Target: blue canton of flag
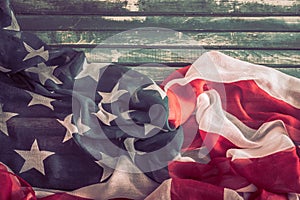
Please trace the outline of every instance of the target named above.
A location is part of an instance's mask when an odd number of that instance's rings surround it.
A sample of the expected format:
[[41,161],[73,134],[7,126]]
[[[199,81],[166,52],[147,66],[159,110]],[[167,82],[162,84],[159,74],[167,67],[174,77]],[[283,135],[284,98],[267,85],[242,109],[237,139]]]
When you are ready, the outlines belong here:
[[51,189],[63,191],[69,191],[108,181],[113,175],[115,167],[120,164],[120,157],[126,157],[138,167],[129,173],[142,173],[155,182],[161,182],[168,178],[167,166],[168,162],[178,156],[182,142],[182,130],[169,127],[168,118],[168,99],[164,91],[154,82],[146,76],[128,68],[114,64],[88,63],[83,52],[79,52],[72,49],[52,49],[34,35],[19,30],[19,26],[14,15],[6,1],[1,1],[0,32],[0,147],[0,161],[17,175],[36,188]]

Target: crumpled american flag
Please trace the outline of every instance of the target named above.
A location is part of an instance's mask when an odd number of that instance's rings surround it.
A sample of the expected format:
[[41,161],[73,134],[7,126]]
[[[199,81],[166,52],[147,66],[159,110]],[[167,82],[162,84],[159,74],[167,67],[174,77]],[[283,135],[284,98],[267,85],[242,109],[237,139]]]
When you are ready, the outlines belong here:
[[128,68],[108,63],[88,63],[83,52],[67,48],[55,49],[49,47],[34,35],[21,31],[8,1],[0,1],[0,177],[0,200],[38,199],[49,200],[120,199],[205,199],[212,200],[225,199],[300,199],[300,149],[300,80],[269,68],[241,61],[217,52],[206,52],[191,65],[175,71],[160,86],[144,75]]

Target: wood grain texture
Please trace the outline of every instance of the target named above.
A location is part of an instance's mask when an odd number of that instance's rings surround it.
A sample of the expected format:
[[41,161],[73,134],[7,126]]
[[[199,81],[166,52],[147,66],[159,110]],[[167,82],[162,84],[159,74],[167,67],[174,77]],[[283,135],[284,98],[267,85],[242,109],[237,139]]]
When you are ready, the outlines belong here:
[[91,31],[55,31],[51,32],[43,31],[32,32],[35,34],[48,44],[54,47],[66,46],[70,47],[87,48],[93,48],[100,44],[104,44],[106,43],[118,45],[146,45],[157,44],[162,45],[193,46],[203,46],[203,48],[216,49],[260,49],[295,50],[300,50],[300,32],[243,32],[193,32],[189,31],[169,33],[166,37],[162,31],[161,38],[155,37],[149,37],[140,31],[130,32],[107,31],[103,32]]
[[[157,82],[157,83],[161,83],[172,73],[177,69],[180,67],[170,67],[166,66],[162,67],[152,67],[150,71],[149,68],[139,66],[137,67],[131,67],[131,69],[135,70],[141,73],[146,75]],[[300,69],[298,68],[274,68],[277,70],[294,77],[300,78]]]
[[[182,64],[191,63],[196,59],[206,50],[218,50],[230,56],[249,62],[278,68],[286,73],[300,77],[300,0],[286,0],[282,1],[274,0],[191,0],[73,0],[66,1],[62,0],[12,0],[12,5],[15,11],[22,30],[33,32],[53,48],[69,47],[84,51],[91,62],[116,62],[131,66],[154,79],[160,81]],[[147,27],[159,27],[162,36],[154,37],[150,34],[145,40],[135,36],[147,32]],[[150,66],[155,63],[171,63],[174,67],[168,67],[168,65]],[[172,34],[166,34],[163,30],[170,31],[175,30]],[[101,42],[100,48],[95,49]],[[122,32],[122,36],[118,35]]]
[[[100,49],[77,49],[85,51],[87,57],[90,62],[109,62],[132,63],[191,63],[193,62],[206,51],[209,51],[209,49],[134,49],[132,48],[126,49],[107,48],[103,49],[99,48]],[[300,55],[299,51],[295,50],[288,50],[284,51],[280,50],[219,50],[227,55],[228,55],[238,59],[257,64],[266,65],[272,67],[284,67],[289,68],[300,67]]]
[[294,77],[300,78],[300,68],[278,68],[280,69],[276,69],[284,73]]
[[178,31],[194,31],[209,32],[213,31],[218,32],[222,31],[229,32],[256,32],[260,31],[269,32],[300,32],[300,17],[190,17],[156,16],[141,17],[141,16],[133,18],[131,17],[114,17],[92,16],[51,16],[19,15],[17,18],[22,29],[26,31],[32,30],[41,31],[60,31],[65,30],[88,31],[122,31],[139,28],[157,27],[170,29]]
[[71,0],[67,1],[63,0],[11,0],[13,7],[17,13],[26,14],[49,14],[53,15],[60,14],[66,14],[71,15],[78,14],[80,15],[84,13],[87,15],[165,15],[179,15],[186,14],[184,15],[213,16],[220,15],[227,16],[225,15],[236,16],[248,16],[259,15],[264,16],[277,15],[275,16],[284,15],[300,15],[300,4],[298,0],[262,0],[258,1],[250,0],[175,0],[98,0]]

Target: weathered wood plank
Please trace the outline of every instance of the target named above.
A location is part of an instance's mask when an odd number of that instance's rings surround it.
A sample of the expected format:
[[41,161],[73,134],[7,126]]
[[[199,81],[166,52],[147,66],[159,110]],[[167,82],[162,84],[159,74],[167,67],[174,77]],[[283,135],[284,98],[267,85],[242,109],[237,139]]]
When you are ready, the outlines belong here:
[[252,0],[184,0],[109,0],[87,0],[83,1],[79,0],[71,0],[67,1],[63,0],[25,0],[27,1],[19,0],[11,0],[14,8],[17,13],[26,14],[49,14],[53,15],[58,14],[66,14],[109,15],[143,15],[141,14],[150,15],[179,15],[183,14],[190,15],[207,15],[205,16],[214,15],[237,15],[241,16],[250,15],[261,15],[265,16],[274,15],[299,15],[299,10],[300,4],[298,0],[283,0],[279,1],[275,0],[262,0],[258,1]]
[[[146,75],[157,82],[160,83],[164,80],[173,72],[177,69],[178,69],[178,67],[174,68],[175,67],[169,67],[165,65],[164,67],[160,66],[161,67],[148,67],[148,68],[144,66],[132,67],[131,68],[141,73]],[[298,68],[274,68],[284,73],[295,77],[300,78],[300,69]]]
[[232,57],[249,62],[279,68],[300,68],[300,51],[296,51],[266,50],[222,50],[220,51]]
[[158,10],[164,12],[175,12],[179,10],[187,12],[204,12],[211,13],[214,15],[217,13],[227,13],[231,15],[237,14],[238,15],[242,13],[244,14],[255,15],[261,14],[264,15],[279,15],[283,13],[287,13],[295,15],[299,14],[300,8],[299,10],[300,3],[296,0],[286,0],[282,1],[272,0],[259,0],[261,1],[253,0],[209,0],[211,1],[203,0],[182,0],[172,1],[150,0],[140,0],[141,10]]
[[50,16],[20,15],[16,17],[20,23],[22,30],[51,31],[71,30],[82,31],[122,31],[139,28],[159,27],[171,29],[179,31],[196,31],[209,32],[213,31],[250,32],[266,31],[271,32],[300,32],[300,17],[176,17],[170,16],[124,17],[82,16]]
[[[131,49],[133,48],[128,49],[124,48],[120,49],[112,48],[110,49],[108,48],[100,49],[77,49],[85,51],[87,57],[90,62],[109,62],[132,63],[192,63],[207,50],[211,49]],[[275,67],[288,67],[293,68],[300,67],[300,51],[294,50],[288,50],[284,51],[280,50],[221,50],[219,51],[235,58],[257,64],[265,65]]]
[[172,73],[177,69],[180,67],[169,67],[166,65],[161,65],[157,67],[135,66],[130,68],[139,72],[143,74],[148,76],[150,78],[158,83],[160,83],[164,80]]
[[[45,42],[55,47],[66,46],[77,48],[92,48],[100,44],[104,44],[106,43],[120,45],[134,45],[157,44],[163,45],[194,46],[196,45],[211,49],[247,49],[251,48],[260,49],[289,49],[300,50],[300,32],[275,32],[211,32],[207,33],[197,32],[170,32],[158,34],[154,37],[149,37],[141,31],[129,32],[107,31],[108,32],[85,31],[58,31],[54,32],[38,31],[33,33],[37,35]],[[161,36],[160,38],[156,36]]]
[[300,78],[300,68],[278,68],[280,69],[276,69],[284,73],[295,77]]

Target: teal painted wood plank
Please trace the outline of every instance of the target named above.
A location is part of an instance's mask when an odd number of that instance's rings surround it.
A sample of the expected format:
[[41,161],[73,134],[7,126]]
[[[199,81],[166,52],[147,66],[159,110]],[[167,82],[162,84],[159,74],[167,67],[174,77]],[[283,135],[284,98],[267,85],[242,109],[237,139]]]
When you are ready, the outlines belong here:
[[180,31],[201,31],[206,32],[217,31],[248,32],[267,31],[272,32],[276,31],[285,32],[291,31],[298,32],[300,31],[300,17],[176,17],[164,16],[160,17],[156,16],[140,17],[114,17],[92,16],[46,16],[24,15],[20,15],[16,17],[19,20],[22,30],[49,30],[56,31],[65,30],[88,31],[109,31],[116,30],[120,31],[138,28],[156,27],[172,29]]
[[45,42],[55,47],[66,46],[77,48],[92,48],[100,44],[104,44],[106,43],[120,45],[150,45],[154,44],[167,45],[176,45],[179,47],[184,46],[203,46],[204,48],[225,49],[247,49],[251,48],[256,49],[284,49],[282,50],[291,49],[300,50],[300,32],[223,32],[185,32],[187,31],[179,32],[165,32],[161,31],[161,34],[157,34],[155,37],[151,37],[142,31],[129,32],[107,31],[103,32],[91,31],[38,31],[32,33],[39,36]]
[[[161,82],[167,78],[170,74],[176,71],[179,67],[173,68],[175,67],[168,67],[166,64],[165,66],[155,67],[147,67],[143,66],[131,67],[130,68],[139,72],[146,75],[157,82]],[[280,68],[275,68],[275,69],[293,77],[300,78],[300,69],[298,68],[288,68],[284,69]],[[183,65],[182,67],[184,67]]]
[[300,78],[300,68],[278,68],[280,69],[276,69],[284,73],[294,77]]
[[[77,49],[80,50],[84,50],[89,61],[94,62],[110,62],[133,63],[191,63],[193,62],[206,51],[208,51],[211,49],[126,49],[106,48],[104,49],[99,49],[95,50],[89,49]],[[288,50],[284,51],[280,50],[221,50],[219,51],[235,58],[257,64],[265,65],[274,67],[291,68],[295,68],[300,67],[300,51],[294,50]]]
[[125,15],[123,14],[132,15],[179,15],[183,14],[194,15],[266,15],[299,15],[300,5],[299,0],[283,0],[279,1],[269,0],[252,1],[246,0],[179,0],[109,0],[71,0],[67,1],[63,0],[25,0],[27,1],[19,0],[11,0],[14,8],[17,13],[28,14],[79,14],[86,15],[84,14],[95,15]]
[[150,0],[140,0],[141,10],[157,10],[167,12],[174,12],[181,11],[193,13],[201,12],[205,12],[214,14],[219,13],[226,13],[230,15],[237,15],[248,14],[257,15],[261,14],[266,15],[279,15],[283,13],[295,15],[298,15],[300,11],[300,2],[297,0],[286,0],[282,1],[266,0],[255,1],[247,0],[209,0],[211,1],[203,0],[178,0],[174,1]]

